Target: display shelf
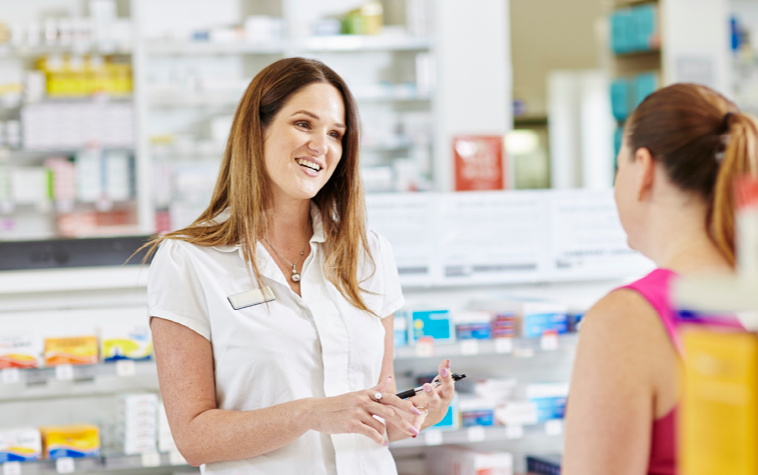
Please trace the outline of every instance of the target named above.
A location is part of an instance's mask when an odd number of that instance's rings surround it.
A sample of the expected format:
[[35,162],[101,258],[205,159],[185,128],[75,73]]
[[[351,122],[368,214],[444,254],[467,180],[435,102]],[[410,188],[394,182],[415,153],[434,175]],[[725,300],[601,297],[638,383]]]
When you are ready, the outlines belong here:
[[679,308],[710,313],[731,312],[737,313],[743,325],[752,330],[758,330],[758,280],[722,276],[720,277],[709,277],[693,278],[677,280],[674,284],[674,292],[675,300]]
[[127,266],[113,266],[53,269],[17,270],[0,272],[0,295],[9,295],[29,293],[37,293],[108,290],[146,288],[149,265],[129,265]]
[[[155,107],[191,107],[206,106],[211,107],[236,106],[244,93],[245,88],[221,92],[211,91],[188,91],[181,93],[158,90],[150,91],[150,106]],[[407,102],[430,101],[431,95],[388,91],[390,92],[375,94],[365,94],[357,93],[353,96],[360,102],[378,102],[382,101]]]
[[381,51],[385,50],[404,51],[425,50],[431,47],[429,38],[404,36],[383,36],[339,35],[335,36],[313,37],[295,40],[291,43],[290,48],[301,51],[318,52],[359,51]]
[[[170,473],[177,470],[186,471],[197,471],[191,468],[177,451],[173,453],[157,453],[130,455],[120,454],[109,454],[98,457],[76,458],[66,460],[62,465],[68,465],[63,470],[57,461],[42,461],[17,463],[13,462],[2,464],[2,474],[28,475],[67,473],[116,472],[141,473],[147,474],[154,473],[158,467],[171,468]],[[73,461],[73,471],[69,470]]]
[[390,443],[390,448],[396,448],[419,447],[441,445],[452,445],[485,442],[503,442],[514,441],[526,438],[547,437],[560,437],[563,431],[563,420],[556,419],[532,425],[488,426],[490,427],[478,426],[467,427],[455,430],[446,430],[430,428],[426,429],[416,438],[409,438]]
[[8,369],[0,370],[0,402],[71,397],[87,395],[107,395],[125,391],[144,390],[158,391],[157,370],[155,363],[151,361],[143,362],[124,362],[74,366],[62,366],[34,369]]
[[614,7],[619,8],[644,4],[647,3],[658,3],[658,0],[615,0]]
[[16,47],[8,44],[0,45],[0,58],[5,57],[18,57],[22,58],[33,57],[57,54],[75,54],[79,55],[84,54],[118,55],[124,56],[133,54],[131,48],[117,47],[102,47],[96,44],[74,44],[66,46],[37,46],[33,47],[27,46],[22,46]]
[[496,355],[511,356],[517,358],[527,358],[541,352],[574,351],[578,340],[578,333],[560,335],[559,337],[549,336],[541,338],[503,338],[499,339],[463,340],[450,344],[434,346],[431,355],[425,348],[416,346],[395,347],[394,360],[403,360],[423,358],[448,358],[464,356],[489,355]]
[[219,43],[195,41],[149,41],[145,43],[145,51],[151,55],[200,55],[223,54],[233,55],[236,54],[259,54],[268,55],[283,54],[285,50],[285,43],[261,44],[257,44],[244,42],[228,43]]

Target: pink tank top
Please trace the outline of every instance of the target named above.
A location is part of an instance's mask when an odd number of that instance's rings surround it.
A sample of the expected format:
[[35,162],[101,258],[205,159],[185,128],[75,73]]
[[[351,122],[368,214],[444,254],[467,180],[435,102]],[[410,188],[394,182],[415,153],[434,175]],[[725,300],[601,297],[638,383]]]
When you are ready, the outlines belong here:
[[[656,269],[645,277],[631,284],[620,288],[630,289],[635,291],[648,301],[658,314],[671,340],[678,352],[682,355],[682,349],[678,329],[681,322],[673,305],[670,296],[671,281],[679,275],[667,269]],[[652,431],[650,457],[648,469],[648,475],[675,475],[677,471],[676,428],[678,404],[669,413],[653,422]],[[719,325],[731,327],[743,328],[735,317],[727,320],[720,320]],[[697,320],[691,321],[698,324]]]

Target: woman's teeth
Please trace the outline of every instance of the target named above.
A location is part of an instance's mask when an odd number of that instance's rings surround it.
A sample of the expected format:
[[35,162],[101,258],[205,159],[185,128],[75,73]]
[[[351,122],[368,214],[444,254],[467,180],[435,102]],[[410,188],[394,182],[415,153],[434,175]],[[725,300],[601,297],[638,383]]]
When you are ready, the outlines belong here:
[[316,171],[320,171],[321,167],[317,164],[303,159],[298,159],[297,162],[300,165],[312,169]]

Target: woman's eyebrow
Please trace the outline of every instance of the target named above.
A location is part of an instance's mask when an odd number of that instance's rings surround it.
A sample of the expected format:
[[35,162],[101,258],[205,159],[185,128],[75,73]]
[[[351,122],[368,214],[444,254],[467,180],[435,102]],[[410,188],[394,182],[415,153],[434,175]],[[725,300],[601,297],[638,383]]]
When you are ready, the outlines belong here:
[[[291,115],[294,116],[298,114],[303,114],[311,117],[315,119],[316,120],[321,120],[319,116],[311,112],[304,110],[300,110],[296,112]],[[340,123],[336,123],[334,127],[346,129],[345,125]]]

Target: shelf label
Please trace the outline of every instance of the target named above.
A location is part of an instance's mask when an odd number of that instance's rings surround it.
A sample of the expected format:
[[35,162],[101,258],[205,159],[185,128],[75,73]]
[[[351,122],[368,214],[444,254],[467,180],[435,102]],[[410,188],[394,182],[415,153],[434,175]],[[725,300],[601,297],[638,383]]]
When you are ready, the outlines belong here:
[[73,458],[66,457],[64,458],[60,458],[56,460],[56,472],[62,474],[67,473],[71,473],[75,472],[75,464]]
[[186,460],[179,451],[174,450],[169,453],[169,461],[171,465],[185,465],[187,464]]
[[559,343],[558,335],[554,333],[545,333],[541,338],[540,342],[540,346],[543,351],[553,351],[558,349]]
[[419,338],[416,343],[415,349],[415,353],[417,357],[430,357],[434,355],[434,341],[432,338],[428,338]]
[[429,429],[424,432],[424,441],[425,445],[430,446],[434,446],[441,445],[443,441],[442,431],[434,429]]
[[480,442],[486,440],[486,434],[484,426],[472,426],[467,429],[467,438],[468,442]]
[[524,433],[523,426],[516,424],[510,424],[505,426],[505,430],[506,434],[506,438],[511,439],[518,439],[523,437]]
[[534,349],[530,348],[515,348],[513,352],[513,356],[520,358],[528,358],[532,357],[536,354],[535,353]]
[[117,360],[116,363],[116,372],[119,377],[130,377],[136,375],[136,363],[132,360]]
[[469,339],[461,341],[460,346],[460,350],[462,355],[475,355],[479,353],[479,345],[477,340],[473,339]]
[[513,342],[512,338],[495,338],[495,352],[499,354],[512,353],[513,351]]
[[61,381],[66,380],[74,380],[74,375],[73,366],[69,364],[65,364],[63,365],[59,365],[55,367],[55,371],[56,379]]
[[546,421],[545,426],[545,433],[550,436],[556,436],[562,434],[563,426],[563,421],[559,419],[554,419]]
[[3,475],[21,475],[21,463],[17,461],[13,461],[11,462],[7,462],[3,463]]
[[5,368],[0,371],[0,380],[5,384],[14,384],[20,382],[20,372],[19,368]]
[[141,454],[141,462],[143,467],[156,467],[161,465],[160,453],[156,452],[147,452]]

